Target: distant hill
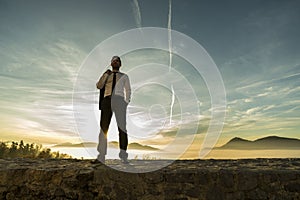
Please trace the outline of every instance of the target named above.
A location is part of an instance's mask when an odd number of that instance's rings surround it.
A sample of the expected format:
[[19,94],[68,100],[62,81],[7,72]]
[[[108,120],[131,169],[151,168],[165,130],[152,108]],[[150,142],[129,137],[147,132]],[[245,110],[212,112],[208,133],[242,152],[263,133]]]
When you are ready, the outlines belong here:
[[128,147],[130,149],[146,150],[158,150],[160,149],[150,146],[146,145],[142,145],[138,143],[130,143]]
[[[96,147],[97,145],[97,143],[89,142],[87,142],[75,144],[67,142],[68,143],[63,143],[52,146],[55,148],[55,147],[70,148],[75,147],[79,148],[86,147]],[[142,145],[138,143],[130,143],[128,146],[129,149],[144,150],[158,150],[160,149],[150,146],[146,145]],[[119,146],[118,142],[114,141],[111,142],[110,141],[108,145],[113,148],[119,148]]]
[[67,142],[68,143],[63,143],[52,146],[55,147],[67,147],[65,148],[74,147],[78,147],[76,148],[81,147],[96,147],[97,145],[97,143],[89,142],[87,142],[75,144]]
[[[130,143],[129,145],[128,143],[128,147],[129,149],[142,150],[148,150],[153,151],[158,150],[160,149],[150,146],[146,145],[142,145],[138,143]],[[109,146],[111,147],[118,148],[119,146],[118,142],[114,141],[110,142],[109,141]]]
[[215,148],[217,149],[240,149],[246,150],[267,149],[299,149],[300,151],[300,140],[295,138],[289,138],[274,136],[267,136],[269,137],[260,138],[253,141],[247,140],[237,137],[236,137],[232,139],[224,145],[220,147]]

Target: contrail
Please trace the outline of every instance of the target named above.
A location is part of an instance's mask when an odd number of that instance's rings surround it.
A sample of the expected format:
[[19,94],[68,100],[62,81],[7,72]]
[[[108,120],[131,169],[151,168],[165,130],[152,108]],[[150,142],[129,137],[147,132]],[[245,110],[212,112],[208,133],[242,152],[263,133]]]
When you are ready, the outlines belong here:
[[169,71],[171,70],[172,62],[172,43],[171,30],[171,26],[172,8],[171,0],[169,0],[169,7],[168,22],[168,37],[169,53]]
[[[172,40],[171,29],[172,7],[171,0],[169,0],[169,6],[168,23],[168,37],[169,53],[169,72],[171,71],[172,65]],[[171,126],[173,113],[173,108],[175,100],[175,93],[173,87],[173,83],[171,86],[172,94],[172,98],[170,108],[170,112],[169,123]]]
[[175,100],[175,93],[173,87],[173,85],[171,85],[172,95],[172,97],[170,109],[170,115],[169,124],[171,125],[172,122],[173,108]]
[[141,20],[142,22],[140,8],[138,2],[138,0],[133,0],[132,6],[133,8],[135,20],[136,24],[138,28],[141,28]]

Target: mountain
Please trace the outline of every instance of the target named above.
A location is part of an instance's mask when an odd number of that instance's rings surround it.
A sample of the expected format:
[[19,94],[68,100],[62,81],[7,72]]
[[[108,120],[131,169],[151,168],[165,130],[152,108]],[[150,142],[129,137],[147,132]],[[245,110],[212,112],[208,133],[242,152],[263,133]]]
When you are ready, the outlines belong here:
[[67,147],[65,148],[74,147],[78,147],[76,148],[81,147],[96,147],[97,145],[97,143],[89,142],[87,142],[75,144],[67,142],[68,143],[63,143],[52,146],[55,147]]
[[[138,143],[132,143],[128,144],[128,149],[143,150],[148,150],[153,151],[158,150],[160,149],[150,146],[146,145],[142,145]],[[113,142],[109,142],[109,146],[114,148],[118,148],[119,147],[119,143],[115,141],[111,141]]]
[[[97,145],[97,143],[91,142],[87,142],[75,144],[67,142],[68,143],[63,143],[52,146],[55,148],[55,147],[70,148],[75,147],[79,148],[86,147],[96,147]],[[149,150],[151,151],[158,150],[160,149],[150,146],[146,145],[142,145],[138,143],[130,143],[128,146],[129,149],[142,150]],[[112,141],[111,143],[110,141],[108,145],[113,148],[119,148],[119,143],[115,141]]]
[[128,146],[129,149],[145,150],[158,150],[160,149],[150,146],[146,145],[142,145],[138,143],[130,143]]
[[224,145],[220,147],[217,147],[217,149],[242,149],[246,150],[267,149],[299,149],[300,151],[300,140],[295,138],[289,138],[274,136],[267,136],[269,137],[260,138],[253,141],[247,140],[237,137],[236,137],[232,139]]

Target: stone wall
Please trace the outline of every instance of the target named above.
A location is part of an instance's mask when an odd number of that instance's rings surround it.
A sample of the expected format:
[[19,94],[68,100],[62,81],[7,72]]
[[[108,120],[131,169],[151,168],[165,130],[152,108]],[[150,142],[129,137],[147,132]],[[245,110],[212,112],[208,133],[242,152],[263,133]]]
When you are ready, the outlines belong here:
[[82,199],[86,200],[93,199],[180,199],[226,199],[230,200],[237,199],[300,199],[300,159],[263,159],[241,160],[186,160],[176,161],[172,164],[162,169],[153,172],[145,173],[125,173],[100,164],[91,164],[89,160],[40,160],[18,159],[0,160],[0,199]]

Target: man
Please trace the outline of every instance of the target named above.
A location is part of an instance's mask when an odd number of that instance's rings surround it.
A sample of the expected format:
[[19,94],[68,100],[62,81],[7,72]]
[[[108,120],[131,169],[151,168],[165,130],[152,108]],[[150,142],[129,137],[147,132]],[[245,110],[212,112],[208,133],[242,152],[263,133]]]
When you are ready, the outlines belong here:
[[100,128],[99,141],[97,149],[99,153],[96,161],[105,162],[105,156],[107,153],[107,133],[113,112],[115,115],[119,133],[119,144],[120,150],[119,157],[123,163],[128,163],[128,153],[126,152],[128,144],[128,139],[126,127],[126,114],[127,106],[130,101],[131,93],[131,88],[129,78],[126,74],[119,71],[121,64],[121,59],[117,56],[113,56],[111,60],[112,71],[108,70],[103,74],[99,80],[96,85],[98,89],[105,88],[103,101],[102,99],[101,104],[101,111]]

